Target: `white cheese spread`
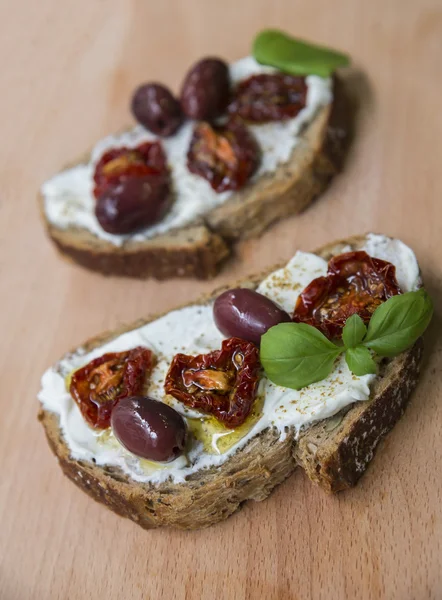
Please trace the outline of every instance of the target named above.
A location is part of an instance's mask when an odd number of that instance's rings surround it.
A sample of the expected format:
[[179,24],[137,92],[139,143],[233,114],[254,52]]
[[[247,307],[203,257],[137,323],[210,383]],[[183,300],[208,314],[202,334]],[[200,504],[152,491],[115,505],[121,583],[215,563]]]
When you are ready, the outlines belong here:
[[[221,464],[253,437],[268,427],[277,427],[282,439],[291,427],[296,432],[315,421],[330,417],[354,402],[369,399],[370,387],[376,377],[372,375],[357,377],[351,373],[342,357],[336,363],[334,370],[326,379],[298,391],[278,386],[263,377],[260,383],[258,397],[263,403],[261,415],[244,436],[224,453],[217,453],[217,442],[223,434],[214,433],[212,443],[213,454],[205,451],[203,445],[194,440],[188,454],[160,468],[127,452],[109,432],[96,432],[88,426],[66,388],[65,377],[73,371],[106,352],[124,351],[139,345],[151,348],[157,356],[158,363],[154,370],[148,392],[150,396],[159,400],[165,400],[163,386],[164,378],[173,357],[177,352],[197,354],[219,349],[223,337],[214,324],[211,304],[190,306],[170,313],[148,324],[124,334],[87,354],[81,350],[63,360],[58,367],[49,369],[43,376],[39,398],[44,408],[58,414],[64,438],[74,459],[92,461],[99,465],[118,466],[135,481],[159,483],[169,478],[176,482],[182,482],[190,474],[200,469]],[[327,273],[327,263],[318,256],[298,251],[285,267],[269,275],[258,287],[259,291],[292,313],[298,295],[311,280]],[[364,247],[372,256],[390,261],[396,266],[399,282],[404,292],[416,289],[420,283],[418,263],[412,251],[402,242],[378,235],[369,234]],[[201,414],[189,409],[168,396],[166,400],[186,418],[201,418]]]
[[[98,142],[91,154],[91,161],[63,171],[42,185],[42,191],[46,216],[49,222],[60,229],[75,227],[86,229],[92,234],[117,246],[132,242],[139,242],[189,224],[226,201],[232,192],[216,193],[205,179],[190,172],[187,167],[187,153],[194,125],[193,121],[186,121],[176,134],[169,138],[161,138],[171,172],[172,183],[175,199],[171,209],[162,221],[134,234],[128,235],[114,235],[103,231],[95,216],[95,199],[93,195],[93,175],[96,163],[104,152],[114,147],[134,147],[144,142],[159,139],[140,125],[122,134],[111,135]],[[299,143],[301,130],[310,122],[321,107],[330,103],[332,99],[332,80],[311,75],[306,78],[308,88],[306,105],[295,118],[286,121],[249,126],[262,149],[262,160],[254,178],[276,170],[278,165],[288,162],[293,149]],[[251,57],[247,57],[229,66],[233,84],[252,75],[264,72],[275,72],[276,70],[259,64]]]

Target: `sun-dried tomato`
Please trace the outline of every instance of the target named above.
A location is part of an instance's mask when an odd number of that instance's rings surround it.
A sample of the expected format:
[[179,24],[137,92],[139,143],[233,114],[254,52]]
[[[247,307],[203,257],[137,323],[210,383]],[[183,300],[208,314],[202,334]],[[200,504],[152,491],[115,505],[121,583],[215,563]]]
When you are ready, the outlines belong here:
[[247,121],[255,123],[261,123],[273,121],[281,121],[295,117],[306,104],[307,86],[304,78],[280,73],[274,74],[261,74],[252,76],[238,84],[235,90],[233,98],[228,108],[229,114],[238,116]]
[[250,413],[256,396],[260,371],[259,350],[253,343],[237,338],[230,338],[222,342],[221,349],[204,355],[193,356],[178,354],[174,357],[165,380],[165,391],[172,396],[187,406],[196,409],[213,416],[226,426],[232,428],[242,424]]
[[213,127],[204,121],[195,126],[187,156],[187,165],[190,171],[206,179],[217,193],[228,190],[237,190],[243,187],[255,171],[259,163],[260,153],[259,147],[255,139],[245,126],[240,123],[232,122],[222,127]]
[[94,174],[94,195],[98,199],[109,186],[119,183],[127,178],[136,177],[143,177],[147,175],[155,175],[167,173],[167,168],[166,157],[162,147],[161,142],[146,142],[135,148],[119,147],[121,148],[114,148],[106,152],[97,163]]
[[107,353],[100,357],[93,360],[83,367],[73,373],[70,385],[70,392],[86,421],[93,427],[99,429],[109,428],[112,409],[122,398],[141,394],[145,385],[146,379],[150,374],[156,362],[154,354],[148,349],[141,347],[136,347],[128,351],[115,353]]
[[401,293],[395,274],[395,266],[390,263],[370,256],[364,251],[355,251],[341,254],[332,258],[329,262],[327,275],[313,280],[298,297],[293,317],[293,321],[306,323],[317,328],[330,338],[340,337],[346,321],[350,316],[357,313],[366,324],[378,306],[390,297]]

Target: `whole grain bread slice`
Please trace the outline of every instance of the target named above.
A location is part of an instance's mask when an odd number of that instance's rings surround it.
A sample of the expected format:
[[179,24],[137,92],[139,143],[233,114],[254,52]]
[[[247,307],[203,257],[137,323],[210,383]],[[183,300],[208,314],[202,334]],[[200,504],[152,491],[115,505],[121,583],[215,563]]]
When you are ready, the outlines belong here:
[[[277,220],[301,211],[317,196],[323,191],[332,177],[341,167],[350,136],[353,112],[346,84],[343,80],[335,78],[333,88],[333,104],[322,107],[301,134],[300,141],[293,150],[289,160],[273,173],[262,176],[239,192],[232,194],[227,201],[190,225],[175,229],[151,239],[140,241],[127,240],[122,246],[116,246],[110,242],[97,237],[86,229],[76,228],[61,229],[49,222],[44,209],[44,197],[40,194],[39,198],[40,208],[48,234],[62,255],[88,268],[105,274],[143,278],[152,277],[159,279],[175,277],[192,277],[204,279],[214,276],[232,251],[232,244],[238,240],[257,236]],[[88,156],[77,162],[80,164],[89,160]]]
[[[394,425],[403,413],[418,378],[423,346],[420,339],[412,348],[393,359],[382,361],[380,375],[374,386],[369,400],[355,403],[331,418],[316,423],[304,430],[296,437],[293,431],[282,441],[277,430],[270,428],[257,435],[220,466],[198,471],[190,476],[183,485],[167,482],[156,485],[135,482],[118,468],[110,466],[101,467],[90,462],[74,460],[64,439],[57,415],[42,408],[39,412],[39,419],[44,427],[49,444],[65,474],[79,487],[92,497],[120,515],[131,519],[146,529],[164,526],[191,529],[206,527],[224,519],[233,513],[247,500],[262,500],[298,466],[302,467],[310,479],[328,492],[336,492],[354,486],[366,469],[380,440]],[[95,337],[82,346],[87,353],[127,331],[139,327],[155,319],[158,315]],[[328,260],[332,255],[341,253],[345,245],[357,249],[363,245],[366,236],[359,236],[321,248],[317,254]],[[254,288],[272,269],[241,282],[242,287]],[[215,297],[223,290],[218,290],[211,295],[200,300],[201,305]]]

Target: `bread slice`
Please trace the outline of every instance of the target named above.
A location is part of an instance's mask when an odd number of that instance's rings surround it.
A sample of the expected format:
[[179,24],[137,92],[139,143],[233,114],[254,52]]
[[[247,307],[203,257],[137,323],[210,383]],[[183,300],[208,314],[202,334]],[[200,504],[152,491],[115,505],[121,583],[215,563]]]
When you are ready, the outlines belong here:
[[[239,192],[232,194],[225,203],[217,207],[204,217],[189,226],[178,228],[144,241],[128,241],[120,247],[97,237],[85,229],[76,228],[60,229],[47,220],[44,209],[44,199],[40,193],[39,199],[41,211],[48,234],[62,254],[85,267],[104,274],[144,278],[151,277],[162,279],[181,276],[205,279],[214,276],[232,251],[232,244],[238,240],[257,236],[274,222],[286,216],[300,212],[319,194],[323,191],[334,174],[340,169],[349,137],[351,122],[351,112],[348,95],[343,81],[334,79],[332,104],[322,107],[300,136],[301,141],[294,149],[288,162],[282,165],[273,174],[265,174]],[[88,162],[89,157],[83,157],[77,164]]]
[[[420,339],[412,348],[392,360],[384,360],[381,366],[381,376],[376,381],[369,400],[355,403],[334,416],[319,422],[302,431],[297,440],[291,431],[282,442],[277,429],[269,428],[254,437],[220,466],[198,471],[181,484],[167,482],[159,484],[136,483],[117,467],[97,466],[90,462],[74,460],[64,440],[57,415],[41,408],[38,418],[44,427],[48,441],[64,472],[79,488],[120,515],[131,519],[146,529],[164,526],[191,529],[206,527],[224,519],[233,513],[247,500],[263,501],[276,486],[288,477],[300,465],[312,480],[328,492],[336,492],[354,486],[367,467],[381,438],[391,429],[403,413],[411,393],[417,382],[422,354],[422,343]],[[89,340],[83,347],[87,353],[125,332],[155,320],[151,318]],[[366,238],[362,236],[322,248],[317,254],[328,260],[332,254],[340,253],[346,244],[357,250]],[[267,272],[241,283],[242,287],[255,288]],[[219,289],[212,297],[201,299],[202,304],[220,293]]]

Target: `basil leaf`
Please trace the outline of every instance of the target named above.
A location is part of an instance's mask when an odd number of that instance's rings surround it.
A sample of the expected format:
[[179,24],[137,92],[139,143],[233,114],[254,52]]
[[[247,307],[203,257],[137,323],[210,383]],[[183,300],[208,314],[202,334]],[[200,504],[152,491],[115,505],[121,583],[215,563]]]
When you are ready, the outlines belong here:
[[347,66],[350,62],[349,57],[342,53],[323,47],[311,44],[292,37],[278,30],[264,30],[258,34],[254,41],[252,52],[254,57],[259,63],[272,66],[293,75],[306,75],[313,74],[322,77],[328,77],[339,67]]
[[346,320],[345,327],[344,325],[342,336],[343,341],[346,348],[352,348],[360,344],[366,333],[367,329],[362,319],[358,314],[354,314]]
[[345,360],[350,370],[354,375],[361,376],[368,374],[375,374],[377,371],[377,366],[370,353],[367,347],[360,345],[346,349]]
[[325,378],[332,371],[335,359],[344,351],[344,347],[338,347],[326,338],[322,333],[312,326],[301,323],[281,323],[269,329],[261,338],[260,358],[267,377],[275,384],[294,389],[299,389]]
[[397,355],[411,346],[423,334],[430,322],[433,312],[432,300],[424,289],[392,297],[376,309],[369,323],[367,335],[363,344],[381,356],[392,357]]

